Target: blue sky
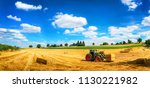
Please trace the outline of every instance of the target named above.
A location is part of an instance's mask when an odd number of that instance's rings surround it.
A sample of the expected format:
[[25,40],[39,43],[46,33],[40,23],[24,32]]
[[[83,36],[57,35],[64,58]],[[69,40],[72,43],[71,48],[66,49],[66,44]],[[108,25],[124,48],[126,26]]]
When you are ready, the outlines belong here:
[[35,45],[39,43],[45,46],[47,43],[54,44],[54,43],[58,44],[62,43],[62,44],[66,43],[66,42],[70,44],[79,40],[85,41],[86,45],[90,45],[94,42],[97,44],[104,42],[114,43],[130,39],[135,42],[137,38],[141,37],[143,40],[150,39],[150,0],[0,0],[0,43],[15,45],[22,47],[26,47],[30,44]]

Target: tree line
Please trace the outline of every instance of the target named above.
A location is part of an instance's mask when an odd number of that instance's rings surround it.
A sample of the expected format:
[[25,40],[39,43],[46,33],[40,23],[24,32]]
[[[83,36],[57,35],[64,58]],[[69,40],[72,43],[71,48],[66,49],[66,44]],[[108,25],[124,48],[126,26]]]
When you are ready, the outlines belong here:
[[69,45],[71,46],[85,46],[85,42],[83,41],[78,41],[75,43]]
[[18,50],[19,48],[20,47],[8,45],[4,44],[0,44],[0,51],[4,51],[9,50],[13,51],[14,50]]
[[[85,46],[85,42],[83,41],[78,41],[75,43],[73,43],[69,45],[68,43],[62,44],[57,45],[59,44],[47,44],[46,47],[65,47],[72,46],[70,47],[75,46]],[[118,45],[129,44],[133,44],[134,42],[132,40],[128,39],[129,40],[115,43],[110,43],[110,45]],[[150,47],[150,39],[145,41],[145,46],[146,46]],[[138,38],[136,43],[142,43],[143,39],[142,41],[142,38]],[[99,45],[109,45],[109,43],[107,42],[103,42],[103,43]],[[42,47],[41,44],[36,44],[38,45],[35,47],[40,48]],[[29,48],[32,48],[34,46],[30,45],[29,44]],[[95,44],[96,43],[92,43],[93,47]]]

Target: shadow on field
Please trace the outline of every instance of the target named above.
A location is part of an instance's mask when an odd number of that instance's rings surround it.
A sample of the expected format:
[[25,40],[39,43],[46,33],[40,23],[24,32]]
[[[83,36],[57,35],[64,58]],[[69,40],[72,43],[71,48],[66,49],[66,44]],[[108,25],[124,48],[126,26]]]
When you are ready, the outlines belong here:
[[122,65],[134,65],[141,66],[150,67],[150,57],[149,59],[147,58],[138,58],[138,59],[130,61],[124,62],[120,62],[117,64]]
[[92,61],[88,61],[83,59],[80,61],[87,62],[100,62],[98,63],[103,62],[109,62],[109,63],[114,61],[94,61],[96,60]]

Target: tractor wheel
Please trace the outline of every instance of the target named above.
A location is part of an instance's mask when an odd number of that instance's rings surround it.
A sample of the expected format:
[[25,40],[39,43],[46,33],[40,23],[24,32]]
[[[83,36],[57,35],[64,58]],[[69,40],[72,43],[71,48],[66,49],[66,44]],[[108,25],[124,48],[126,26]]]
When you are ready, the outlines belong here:
[[92,55],[91,54],[87,54],[85,58],[87,62],[88,61],[91,61],[92,59]]
[[100,56],[96,56],[95,58],[95,62],[102,62],[103,61],[101,57]]

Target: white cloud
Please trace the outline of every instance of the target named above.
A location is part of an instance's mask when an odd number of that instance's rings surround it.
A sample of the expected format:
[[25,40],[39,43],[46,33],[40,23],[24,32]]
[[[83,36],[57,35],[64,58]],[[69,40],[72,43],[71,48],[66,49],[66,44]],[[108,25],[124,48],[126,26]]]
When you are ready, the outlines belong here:
[[71,14],[67,14],[59,13],[55,16],[54,20],[55,21],[51,23],[53,24],[51,25],[56,26],[60,28],[78,28],[83,26],[87,24],[87,22],[86,18],[82,17],[78,17]]
[[0,28],[0,32],[6,32],[7,30],[8,29],[2,28]]
[[96,38],[98,33],[93,31],[87,31],[82,33],[85,37],[90,38]]
[[89,26],[88,30],[91,31],[96,31],[98,28],[95,26]]
[[86,29],[82,27],[77,27],[79,28],[74,28],[73,33],[76,33],[85,31]]
[[95,32],[98,28],[95,26],[90,26],[87,28],[80,27],[78,28],[74,28],[74,29],[70,31],[69,29],[65,30],[64,34],[72,34],[81,33],[81,35],[85,36],[83,37],[92,38],[96,38],[98,34],[99,33]]
[[66,29],[68,30],[65,30],[64,34],[70,34],[71,33],[70,30]]
[[149,15],[150,14],[150,10],[148,10]]
[[8,40],[15,41],[28,41],[28,39],[22,34],[21,34],[19,30],[15,30],[11,29],[0,28],[1,32],[0,30],[0,36],[3,40],[7,41],[5,40],[10,41]]
[[146,18],[145,16],[141,23],[142,25],[146,26],[150,26],[150,16],[147,16]]
[[54,21],[53,23],[52,21],[52,25],[55,27],[63,28],[67,28],[64,32],[64,34],[72,34],[81,33],[81,35],[83,35],[85,37],[89,38],[93,38],[97,37],[98,33],[96,32],[95,32],[98,28],[95,26],[90,26],[87,28],[82,27],[86,25],[87,25],[87,21],[86,18],[82,17],[78,17],[71,14],[67,14],[59,13],[55,16]]
[[31,25],[26,23],[23,23],[20,25],[22,28],[21,32],[32,33],[34,33],[41,32],[41,28],[38,26]]
[[19,47],[21,43],[21,47],[23,43],[21,42],[26,42],[29,40],[25,37],[27,36],[23,36],[25,35],[21,33],[34,33],[42,31],[41,30],[41,28],[37,26],[35,26],[28,24],[22,23],[24,24],[19,25],[23,28],[19,30],[18,29],[14,29],[0,28],[0,42],[6,42],[7,43],[8,42],[15,43],[19,44]]
[[12,35],[14,35],[14,38],[21,39],[19,40],[25,41],[29,41],[27,39],[24,35],[19,32],[15,32],[16,30],[13,32],[12,31]]
[[[141,35],[137,33],[137,29],[138,30],[140,29],[139,26],[140,25],[133,25],[124,27],[120,27],[110,26],[108,31],[110,35],[106,36],[102,36],[103,35],[107,34],[105,33],[99,33],[97,32],[98,28],[95,26],[90,26],[87,28],[82,27],[84,26],[88,23],[85,21],[81,22],[83,21],[80,19],[81,21],[80,21],[82,25],[79,25],[79,21],[78,17],[71,15],[59,13],[59,14],[55,16],[55,19],[53,23],[52,21],[53,26],[61,28],[67,28],[64,33],[65,34],[78,34],[76,33],[83,35],[85,38],[86,36],[85,40],[86,42],[90,42],[90,43],[94,42],[96,43],[97,41],[97,44],[105,42],[112,43],[113,41],[113,43],[122,41],[130,39],[133,41],[137,41],[135,40],[141,36]],[[101,36],[103,37],[97,37],[100,36]],[[135,32],[136,30],[136,33],[133,32]],[[76,20],[78,21],[75,21]]]
[[140,28],[136,25],[132,25],[132,26],[123,27],[119,27],[111,26],[108,28],[109,30],[110,35],[113,36],[121,36],[125,35],[126,36],[134,31],[139,29]]
[[[102,36],[102,37],[97,38],[99,37],[85,39],[84,40],[80,40],[80,41],[84,41],[86,45],[92,45],[92,43],[96,43],[94,44],[97,45],[104,43],[102,42],[106,42],[110,43],[114,42],[114,39],[112,38],[110,38],[106,36]],[[75,43],[79,40],[71,40],[66,42],[68,43],[69,44]],[[63,42],[63,44],[67,43],[65,42]],[[57,43],[60,44],[60,43],[61,42]]]
[[79,28],[75,28],[72,30],[71,31],[67,29],[68,30],[65,30],[64,34],[70,34],[81,33],[86,30],[86,29],[82,27],[77,27]]
[[42,10],[45,11],[49,9],[46,7]]
[[150,30],[146,31],[144,31],[139,33],[139,35],[147,37],[144,39],[150,39]]
[[21,18],[19,18],[16,16],[8,15],[7,18],[17,21],[21,21]]
[[19,30],[9,29],[11,30],[7,30],[12,33],[16,33],[16,34],[21,32]]
[[40,5],[36,6],[24,3],[20,1],[17,1],[15,4],[15,6],[19,9],[26,10],[24,11],[35,10],[41,10],[42,8],[42,6]]
[[87,39],[83,40],[85,41],[86,45],[90,45],[94,42],[96,45],[103,44],[101,43],[106,42],[110,44],[111,43],[113,43],[125,41],[127,42],[128,38],[129,39],[135,42],[138,40],[136,39],[140,37],[140,35],[136,34],[138,35],[129,34],[131,35],[125,36],[113,36],[115,37],[109,36],[104,36],[98,37],[94,37]]
[[143,4],[141,2],[139,3],[134,2],[134,0],[121,0],[121,2],[125,5],[127,5],[129,9],[127,10],[132,11],[135,9],[140,5]]
[[100,37],[98,39],[98,37],[90,39],[86,39],[84,40],[86,45],[92,45],[93,41],[95,44],[95,45],[99,45],[103,43],[103,42],[112,43],[114,42],[114,39],[112,38],[110,38],[106,36],[104,36]]
[[29,42],[36,47],[37,44],[39,44],[43,47],[45,47],[47,44],[43,42]]
[[[52,24],[54,27],[63,28],[67,28],[64,32],[64,34],[72,34],[70,35],[74,34],[73,35],[77,33],[82,33],[86,31],[87,29],[86,30],[83,26],[87,25],[87,21],[86,18],[82,17],[78,17],[73,15],[74,14],[69,14],[57,13],[57,14],[54,18],[54,22],[53,20]],[[94,26],[92,28],[92,25],[90,29],[89,27],[89,30],[94,30],[92,31],[96,30]]]
[[11,44],[17,44],[19,46],[23,47],[24,46],[28,47],[28,46],[24,44],[27,44],[28,39],[24,35],[23,33],[34,33],[42,31],[41,30],[41,28],[37,26],[29,25],[31,24],[22,23],[20,26],[23,28],[19,30],[20,29],[12,29],[4,28],[0,28],[0,42],[4,43],[8,44],[6,43]]
[[[107,36],[97,37],[94,38],[94,37],[90,39],[85,39],[86,42],[90,44],[92,44],[92,42],[94,42],[98,44],[105,42],[112,43],[120,42],[122,41],[126,41],[126,43],[128,39],[132,40],[133,42],[137,42],[137,39],[143,36],[144,37],[146,37],[142,40],[150,39],[150,32],[149,30],[145,31],[140,30],[142,28],[139,28],[139,25],[133,25],[131,26],[122,27],[118,27],[112,26],[108,27],[109,30],[108,31],[110,35]],[[141,31],[139,33],[138,29],[139,30]]]
[[150,35],[150,30],[148,31],[140,32],[141,35],[148,35],[146,36]]
[[95,26],[90,26],[87,28],[88,30],[82,33],[84,36],[84,37],[91,38],[96,38],[98,34],[99,33],[95,32],[98,28]]

